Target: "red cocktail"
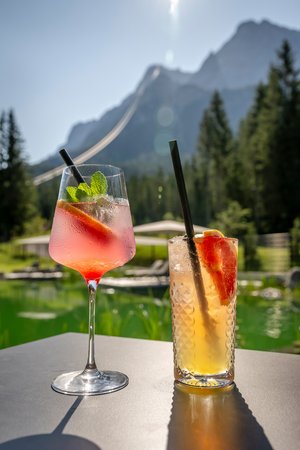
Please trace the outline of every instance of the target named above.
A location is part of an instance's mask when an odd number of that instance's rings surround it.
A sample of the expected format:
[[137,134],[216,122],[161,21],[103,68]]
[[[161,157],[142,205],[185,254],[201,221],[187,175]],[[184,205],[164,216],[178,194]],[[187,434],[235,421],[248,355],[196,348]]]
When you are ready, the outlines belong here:
[[[114,166],[79,165],[75,171],[74,166],[66,168],[63,173],[58,200],[55,211],[50,239],[49,250],[50,255],[56,262],[80,272],[87,284],[89,292],[89,336],[88,361],[84,371],[71,372],[59,376],[52,382],[52,388],[61,393],[76,395],[93,395],[111,392],[125,387],[128,383],[128,377],[120,372],[104,371],[99,371],[96,366],[94,354],[95,300],[97,286],[103,274],[115,268],[123,265],[135,255],[135,242],[130,211],[123,172]],[[78,169],[80,174],[80,179],[78,182]]]

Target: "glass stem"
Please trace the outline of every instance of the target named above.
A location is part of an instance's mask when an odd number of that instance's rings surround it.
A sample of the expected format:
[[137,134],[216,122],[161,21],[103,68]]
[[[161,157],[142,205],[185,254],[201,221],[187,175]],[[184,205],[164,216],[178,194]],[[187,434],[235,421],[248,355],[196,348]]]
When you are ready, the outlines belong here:
[[95,304],[96,300],[97,282],[93,280],[88,281],[89,303],[89,332],[88,353],[88,357],[87,364],[85,370],[92,370],[96,369],[95,356],[94,344],[95,326]]

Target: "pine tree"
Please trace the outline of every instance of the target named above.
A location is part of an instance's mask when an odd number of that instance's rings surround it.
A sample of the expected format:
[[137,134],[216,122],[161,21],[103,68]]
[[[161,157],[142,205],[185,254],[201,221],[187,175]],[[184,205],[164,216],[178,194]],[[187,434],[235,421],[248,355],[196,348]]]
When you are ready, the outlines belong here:
[[49,224],[53,217],[55,207],[57,198],[57,194],[59,190],[59,179],[55,177],[55,179],[47,182],[40,185],[37,191],[38,203],[38,210],[40,211],[41,217],[45,219]]
[[281,227],[285,230],[289,229],[292,225],[294,220],[300,213],[300,207],[299,203],[300,193],[300,186],[298,181],[300,170],[300,86],[299,72],[294,67],[294,57],[290,46],[288,42],[284,41],[278,55],[280,61],[280,65],[274,69],[277,73],[279,84],[282,94],[282,116],[279,140],[281,147],[278,151],[278,164],[280,168],[280,181],[279,188],[282,193],[283,200],[282,202],[285,206],[287,211],[286,215],[282,217],[282,222]]
[[232,133],[230,129],[224,106],[223,101],[217,90],[213,94],[209,107],[204,112],[202,120],[200,124],[200,134],[198,142],[198,152],[196,158],[196,163],[199,173],[199,179],[195,181],[204,205],[204,223],[208,224],[217,213],[225,209],[228,200],[226,183],[228,172],[228,158],[232,149]]
[[266,155],[263,173],[265,182],[264,196],[266,216],[266,220],[268,224],[268,231],[287,231],[292,225],[294,218],[300,213],[299,202],[300,189],[298,181],[300,166],[300,134],[299,130],[300,110],[300,85],[294,65],[291,49],[287,41],[284,41],[278,54],[279,62],[278,66],[273,66],[270,70],[264,106],[260,115],[259,138],[259,150]]
[[235,167],[235,178],[232,182],[230,192],[232,199],[237,201],[245,207],[250,208],[256,228],[261,229],[261,222],[265,216],[264,203],[264,178],[263,169],[265,165],[266,154],[262,153],[261,148],[258,144],[258,133],[259,119],[264,103],[266,92],[266,86],[260,83],[257,87],[254,102],[245,119],[241,121],[240,127],[237,139],[237,150],[234,163]]
[[0,235],[0,240],[7,241],[13,237],[21,235],[24,231],[26,227],[26,223],[32,219],[36,214],[36,193],[30,177],[28,169],[22,154],[23,148],[23,141],[17,125],[15,119],[13,111],[9,111],[7,117],[2,113],[0,126],[1,136],[1,149],[0,153],[1,157],[0,172],[0,208],[1,212]]
[[251,208],[256,227],[260,232],[276,232],[287,231],[292,225],[294,219],[299,213],[299,203],[300,187],[297,181],[300,169],[300,86],[297,72],[294,68],[292,52],[288,42],[284,41],[278,53],[278,63],[270,67],[267,83],[257,87],[255,102],[246,118],[241,124],[238,139],[238,157],[240,165],[240,180],[244,180],[240,198],[235,198],[245,207]]

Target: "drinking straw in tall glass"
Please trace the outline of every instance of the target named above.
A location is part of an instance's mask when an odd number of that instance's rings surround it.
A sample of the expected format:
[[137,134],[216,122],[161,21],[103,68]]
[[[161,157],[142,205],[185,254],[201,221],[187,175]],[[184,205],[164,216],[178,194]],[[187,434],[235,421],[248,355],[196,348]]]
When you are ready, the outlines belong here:
[[207,230],[201,235],[195,236],[178,146],[176,140],[169,143],[172,159],[186,230],[186,235],[169,240],[170,292],[172,304],[172,317],[174,360],[174,375],[177,382],[202,388],[212,388],[229,386],[234,380],[234,348],[237,278],[237,260],[238,240],[224,237],[222,233],[216,230]]
[[[237,262],[238,240],[231,238],[208,234],[195,237],[196,251],[195,256],[199,261],[201,268],[201,276],[204,289],[202,294],[197,291],[190,254],[186,237],[180,236],[170,239],[168,245],[170,273],[170,291],[172,306],[173,341],[174,353],[174,370],[175,380],[181,383],[200,388],[213,388],[229,386],[234,381],[234,353],[237,279]],[[205,294],[205,299],[201,298]]]

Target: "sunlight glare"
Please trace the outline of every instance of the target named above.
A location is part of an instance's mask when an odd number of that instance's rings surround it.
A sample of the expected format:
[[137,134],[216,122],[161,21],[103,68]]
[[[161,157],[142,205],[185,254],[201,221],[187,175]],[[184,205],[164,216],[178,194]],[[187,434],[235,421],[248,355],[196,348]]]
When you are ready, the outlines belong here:
[[175,18],[178,14],[178,10],[179,0],[169,0],[169,12],[171,16]]
[[165,55],[165,60],[168,65],[172,65],[174,61],[174,52],[172,50],[168,50]]

